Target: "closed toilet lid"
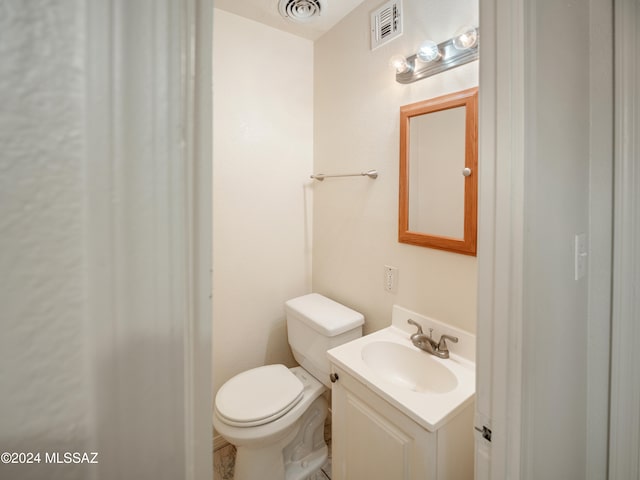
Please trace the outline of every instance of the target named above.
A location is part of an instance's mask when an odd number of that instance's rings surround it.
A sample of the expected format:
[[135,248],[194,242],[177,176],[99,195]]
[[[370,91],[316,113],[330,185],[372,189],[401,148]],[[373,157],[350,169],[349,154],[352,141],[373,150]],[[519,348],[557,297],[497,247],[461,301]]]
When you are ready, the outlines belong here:
[[219,390],[216,396],[215,403],[216,409],[220,417],[225,423],[235,426],[256,426],[270,422],[284,415],[299,402],[303,395],[304,386],[300,380],[283,365],[278,364],[259,367],[240,373],[226,382]]

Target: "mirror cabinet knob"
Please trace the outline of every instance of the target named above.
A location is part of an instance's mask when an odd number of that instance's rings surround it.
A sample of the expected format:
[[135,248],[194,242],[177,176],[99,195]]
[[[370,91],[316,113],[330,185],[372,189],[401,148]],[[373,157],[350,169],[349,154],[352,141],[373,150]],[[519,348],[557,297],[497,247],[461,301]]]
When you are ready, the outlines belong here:
[[471,175],[472,171],[470,168],[467,167],[462,170],[462,172],[463,176],[467,177]]

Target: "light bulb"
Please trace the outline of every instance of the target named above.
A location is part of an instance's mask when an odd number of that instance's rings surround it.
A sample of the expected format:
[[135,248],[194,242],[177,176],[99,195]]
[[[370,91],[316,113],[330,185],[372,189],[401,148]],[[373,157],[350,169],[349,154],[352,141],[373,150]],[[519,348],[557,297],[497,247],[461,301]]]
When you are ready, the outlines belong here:
[[419,59],[424,62],[431,62],[437,60],[441,58],[441,54],[436,43],[430,40],[426,40],[420,45],[416,54]]
[[478,42],[478,33],[477,28],[469,26],[464,26],[457,32],[453,39],[453,44],[456,49],[460,50],[464,50],[472,48],[476,46]]
[[389,64],[395,71],[398,74],[404,73],[409,71],[410,67],[405,57],[399,54],[398,54],[391,57]]

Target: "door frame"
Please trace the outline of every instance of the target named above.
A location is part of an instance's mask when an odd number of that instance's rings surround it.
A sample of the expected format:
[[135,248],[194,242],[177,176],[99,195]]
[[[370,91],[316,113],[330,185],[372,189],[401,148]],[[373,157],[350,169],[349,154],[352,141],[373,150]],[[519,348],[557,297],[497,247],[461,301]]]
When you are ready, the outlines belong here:
[[93,444],[100,450],[100,467],[92,471],[93,478],[122,478],[133,475],[192,480],[212,477],[211,279],[212,187],[211,137],[212,99],[212,3],[206,0],[159,0],[140,2],[107,0],[87,2],[82,11],[86,20],[86,156],[84,174],[86,188],[85,229],[86,249],[87,331],[92,343],[87,349],[93,391],[92,406]]
[[524,148],[524,100],[525,96],[524,73],[524,0],[480,0],[480,22],[483,33],[480,68],[479,123],[479,209],[478,232],[478,316],[477,325],[476,428],[486,426],[493,431],[490,446],[478,438],[476,444],[476,478],[484,480],[493,479],[520,478],[522,426],[522,394],[523,258]]
[[614,19],[615,38],[615,111],[614,144],[615,157],[614,200],[614,226],[611,365],[609,459],[609,478],[640,478],[640,381],[640,279],[640,181],[640,60],[640,6],[636,0],[616,0]]

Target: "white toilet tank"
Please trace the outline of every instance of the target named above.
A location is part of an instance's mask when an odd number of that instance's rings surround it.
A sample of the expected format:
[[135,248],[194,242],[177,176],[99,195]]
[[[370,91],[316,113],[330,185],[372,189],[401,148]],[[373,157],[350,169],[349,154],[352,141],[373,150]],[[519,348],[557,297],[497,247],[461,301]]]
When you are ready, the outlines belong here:
[[289,300],[285,304],[287,322],[288,338],[294,357],[303,368],[331,389],[331,383],[329,379],[330,369],[326,352],[330,349],[362,336],[362,326],[364,322],[364,315],[317,293],[313,293]]

